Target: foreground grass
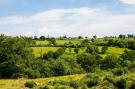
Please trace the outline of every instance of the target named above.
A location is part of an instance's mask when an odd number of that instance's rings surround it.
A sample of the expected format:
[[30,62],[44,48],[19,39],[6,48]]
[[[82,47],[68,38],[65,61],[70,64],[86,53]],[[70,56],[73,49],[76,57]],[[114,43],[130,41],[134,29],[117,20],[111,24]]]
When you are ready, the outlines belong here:
[[[55,77],[45,78],[31,79],[23,79],[25,78],[17,79],[1,79],[0,82],[0,89],[28,89],[26,88],[25,88],[24,84],[28,81],[33,81],[39,86],[41,86],[45,84],[48,84],[48,82],[58,81],[61,80],[59,81],[64,81],[66,82],[71,80],[75,80],[79,82],[86,74],[76,74],[74,75],[63,76]],[[121,76],[114,76],[114,79],[126,78],[130,78],[134,80],[135,80],[135,74],[133,73],[128,73],[126,74],[125,74]],[[100,76],[101,79],[105,78],[105,76],[112,75],[112,73],[110,72],[100,71],[96,73]],[[98,87],[102,87],[102,80],[94,89],[96,88],[97,89]],[[53,86],[52,89],[54,89]],[[103,88],[98,88],[101,89]]]
[[32,79],[26,79],[22,78],[20,79],[0,79],[0,89],[27,89],[24,87],[24,83],[27,81],[33,81],[37,83],[37,85],[42,85],[48,82],[52,81],[61,80],[65,81],[72,80],[79,80],[86,74],[76,74],[74,75],[63,76],[57,77],[44,78]]

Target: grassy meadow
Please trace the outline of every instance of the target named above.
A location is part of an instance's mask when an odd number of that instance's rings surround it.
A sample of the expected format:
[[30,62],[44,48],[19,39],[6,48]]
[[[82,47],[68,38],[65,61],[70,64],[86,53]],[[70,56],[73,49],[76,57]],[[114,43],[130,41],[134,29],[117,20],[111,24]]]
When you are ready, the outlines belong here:
[[26,79],[22,78],[18,79],[0,79],[0,89],[26,89],[24,85],[25,82],[29,81],[33,81],[37,83],[38,85],[42,85],[52,81],[60,80],[64,81],[73,80],[78,80],[78,81],[86,74],[74,74],[76,75],[63,76],[55,77],[45,78],[31,79]]
[[[46,53],[50,51],[54,51],[53,52],[60,48],[61,47],[31,47],[33,50],[33,54],[37,57],[42,56],[40,55]],[[108,47],[108,49],[106,53],[107,54],[99,54],[103,57],[107,56],[105,55],[113,54],[119,56],[124,53],[125,48],[112,47]],[[86,48],[85,50],[85,48],[81,48],[79,53],[85,53]],[[72,50],[71,53],[74,54],[75,54],[74,49],[75,48],[70,49]],[[67,47],[66,51],[67,55],[69,53],[69,49]],[[101,47],[99,46],[100,51],[101,49]],[[129,49],[128,48],[128,50],[129,50]]]
[[[56,81],[62,81],[67,82],[73,80],[80,82],[79,81],[81,82],[81,78],[82,80],[83,78],[86,74],[74,74],[76,75],[61,76],[46,78],[30,79],[26,79],[22,78],[18,79],[0,79],[0,89],[29,89],[24,86],[25,82],[30,81],[34,81],[37,85],[38,86],[46,85],[46,84],[55,82]],[[131,78],[134,80],[135,80],[135,74],[131,73],[127,73],[129,74],[126,74],[122,76],[114,76],[113,78],[117,79],[126,78],[126,79]],[[103,79],[106,77],[104,76],[112,75],[112,73],[110,72],[103,72],[99,71],[98,73],[99,73],[101,79]],[[102,81],[99,85],[94,88],[95,89],[102,89],[103,83]],[[50,89],[55,89],[54,86],[52,86],[51,84],[49,85]],[[39,88],[35,88],[33,89],[37,89]],[[70,89],[72,89],[71,87]]]

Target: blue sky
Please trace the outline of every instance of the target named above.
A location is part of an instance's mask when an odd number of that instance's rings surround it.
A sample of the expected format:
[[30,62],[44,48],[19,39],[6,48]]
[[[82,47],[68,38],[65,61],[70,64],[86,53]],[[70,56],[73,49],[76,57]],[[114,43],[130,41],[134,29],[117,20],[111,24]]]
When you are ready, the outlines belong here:
[[0,0],[0,33],[3,33],[9,35],[27,35],[25,36],[42,35],[58,36],[62,35],[73,36],[83,35],[81,36],[88,36],[97,35],[101,37],[101,36],[112,35],[125,34],[129,33],[130,34],[135,33],[135,0]]

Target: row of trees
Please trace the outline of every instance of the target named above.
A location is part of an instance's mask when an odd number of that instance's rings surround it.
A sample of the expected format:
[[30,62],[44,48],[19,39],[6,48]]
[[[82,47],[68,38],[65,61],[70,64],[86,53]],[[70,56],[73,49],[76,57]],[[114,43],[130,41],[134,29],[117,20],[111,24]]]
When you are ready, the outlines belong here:
[[[71,39],[75,38],[80,39],[87,39],[88,37],[79,36],[77,37],[68,37],[65,35],[66,36],[61,36],[56,39],[62,39],[60,40],[67,39]],[[49,37],[49,34],[46,38],[46,36],[42,36],[38,37],[38,36],[31,37],[31,39],[38,40],[46,40],[52,37]],[[120,38],[124,39],[127,38],[134,38],[135,36],[134,34],[130,34],[124,35],[121,34],[117,37]],[[95,35],[91,38],[96,39],[98,37]]]
[[106,45],[111,46],[116,46],[122,48],[128,48],[134,50],[135,50],[135,40],[120,40],[110,39],[109,41],[108,39],[108,44]]

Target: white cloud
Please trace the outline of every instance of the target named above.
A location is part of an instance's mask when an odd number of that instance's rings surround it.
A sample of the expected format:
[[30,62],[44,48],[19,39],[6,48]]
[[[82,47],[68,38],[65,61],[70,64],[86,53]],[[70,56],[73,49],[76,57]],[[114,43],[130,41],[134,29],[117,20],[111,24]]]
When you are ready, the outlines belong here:
[[131,5],[135,5],[135,0],[120,0],[122,3]]
[[[46,35],[46,37],[49,33],[52,36],[68,35],[69,36],[76,36],[80,35],[89,36],[95,35],[95,34],[99,36],[112,35],[124,34],[131,33],[135,33],[135,24],[134,26],[135,20],[135,15],[112,15],[106,14],[109,12],[104,10],[96,8],[88,8],[84,7],[82,8],[64,9],[55,9],[38,13],[34,15],[28,17],[18,16],[12,16],[0,18],[0,32],[7,33],[11,33],[15,35],[22,34],[20,33],[27,35]],[[30,30],[25,30],[28,29]]]

